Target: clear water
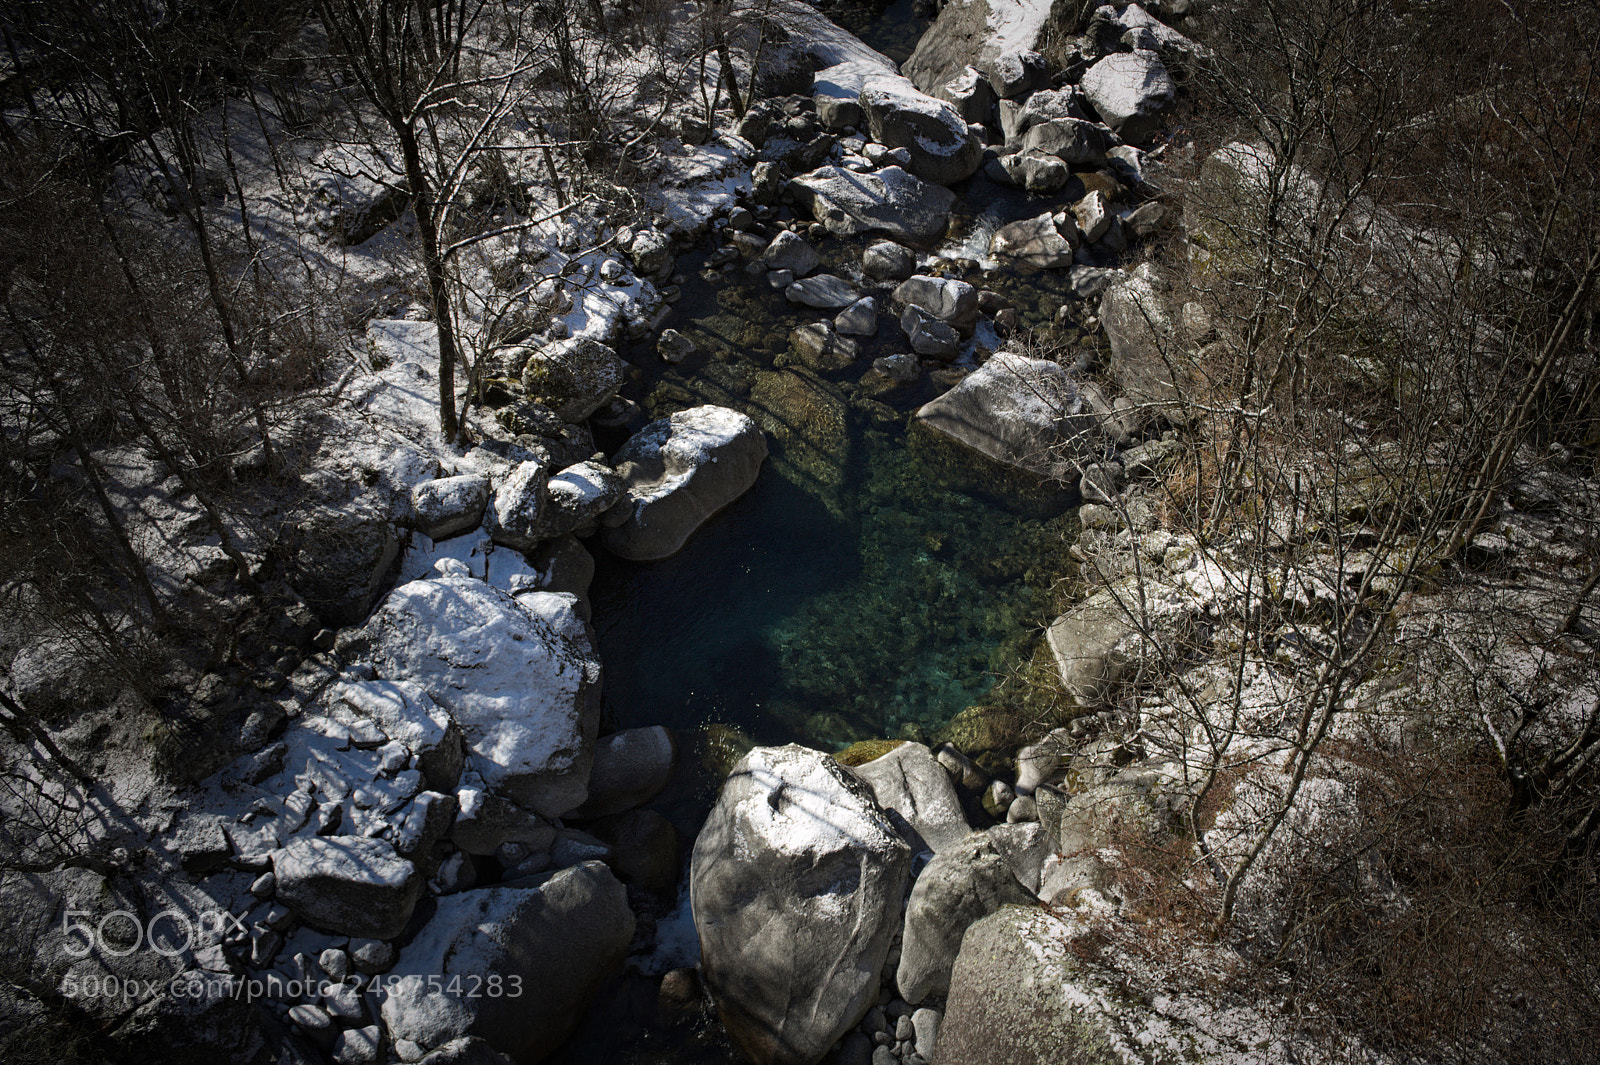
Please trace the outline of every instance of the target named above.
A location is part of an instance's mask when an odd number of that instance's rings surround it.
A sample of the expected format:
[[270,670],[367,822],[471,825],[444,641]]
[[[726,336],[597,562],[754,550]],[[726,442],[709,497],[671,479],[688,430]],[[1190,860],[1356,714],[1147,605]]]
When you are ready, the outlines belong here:
[[[1024,658],[1038,629],[1049,617],[1051,587],[1066,567],[1066,544],[1077,529],[1066,494],[1011,475],[909,424],[910,412],[936,392],[931,384],[875,394],[858,383],[864,363],[831,376],[788,364],[788,332],[821,313],[800,309],[738,270],[691,276],[670,325],[692,337],[702,350],[678,367],[666,367],[646,348],[632,354],[637,368],[630,390],[654,417],[707,401],[748,412],[767,433],[771,454],[754,488],[707,524],[671,559],[642,565],[601,558],[593,590],[594,621],[605,666],[607,720],[616,727],[660,723],[708,743],[732,734],[763,745],[794,741],[833,750],[860,739],[908,736],[931,738],[960,711],[980,701],[1001,674]],[[887,316],[868,353],[904,350],[898,326]],[[859,260],[859,248],[834,246],[841,265]]]

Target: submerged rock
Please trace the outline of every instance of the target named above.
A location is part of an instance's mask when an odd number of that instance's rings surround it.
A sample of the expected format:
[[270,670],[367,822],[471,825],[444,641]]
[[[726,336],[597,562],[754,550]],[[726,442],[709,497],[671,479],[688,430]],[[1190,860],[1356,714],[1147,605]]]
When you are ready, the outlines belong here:
[[807,366],[820,371],[839,370],[852,364],[859,355],[859,343],[839,334],[832,323],[824,321],[800,326],[791,331],[790,342],[796,356]]
[[1000,463],[1056,480],[1075,480],[1082,464],[1099,455],[1099,421],[1087,408],[1072,376],[1057,363],[1000,352],[946,393],[925,405],[916,412],[915,419]]
[[691,906],[701,945],[703,979],[735,1044],[759,1065],[816,1065],[839,1038],[855,1026],[876,1000],[885,959],[897,924],[911,853],[866,784],[825,754],[794,746],[752,749],[734,768],[695,845],[690,874]]
[[707,405],[678,412],[648,425],[628,441],[617,454],[614,465],[626,484],[626,495],[607,516],[602,541],[608,550],[626,559],[642,561],[666,558],[677,552],[700,525],[751,487],[768,452],[765,438],[749,417],[727,408]]
[[930,247],[945,235],[956,196],[949,189],[923,181],[895,165],[862,175],[829,165],[793,179],[789,185],[798,201],[832,232],[843,237],[876,231],[917,247]]

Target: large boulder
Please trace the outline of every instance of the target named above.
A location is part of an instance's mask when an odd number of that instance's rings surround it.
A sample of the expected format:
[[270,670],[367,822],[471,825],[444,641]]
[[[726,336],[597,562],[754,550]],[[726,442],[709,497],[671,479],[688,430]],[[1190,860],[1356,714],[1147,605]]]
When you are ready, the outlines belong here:
[[829,165],[793,179],[789,185],[797,200],[833,233],[847,237],[868,232],[881,233],[909,245],[926,248],[935,245],[947,231],[956,194],[945,188],[922,180],[894,165],[869,173],[856,173]]
[[734,767],[696,843],[691,864],[691,907],[700,939],[702,977],[735,1044],[759,1065],[816,1065],[838,1039],[856,1025],[875,1002],[885,960],[897,924],[912,852],[863,781],[822,753],[794,746],[753,749]]
[[968,926],[1007,905],[1030,905],[1037,900],[1015,877],[1010,857],[986,833],[975,833],[936,855],[918,878],[907,905],[900,961],[895,979],[902,998],[914,1005],[944,997],[949,988],[950,973]]
[[1093,594],[1054,620],[1047,630],[1046,639],[1055,661],[1062,688],[1080,707],[1096,709],[1115,703],[1120,685],[1146,670],[1159,669],[1168,656],[1177,653],[1202,603],[1180,584],[1152,577],[1148,579],[1130,578]]
[[414,863],[401,857],[389,841],[357,836],[299,836],[273,855],[277,899],[307,923],[339,935],[390,940],[405,930],[423,886],[423,878]]
[[1066,481],[1076,478],[1082,465],[1100,454],[1099,419],[1088,408],[1072,375],[1057,363],[1009,353],[998,353],[953,388],[917,410],[916,420],[1004,465],[1034,473],[1045,478]]
[[994,256],[1019,260],[1037,268],[1072,267],[1079,238],[1076,226],[1069,216],[1063,216],[1059,226],[1055,216],[1047,212],[1036,217],[1009,223],[996,231],[991,242],[991,252]]
[[589,800],[569,816],[577,818],[597,818],[635,808],[651,800],[667,786],[677,761],[677,743],[673,733],[662,725],[618,731],[597,741],[591,775]]
[[707,405],[682,411],[648,425],[628,441],[616,455],[614,466],[625,482],[626,495],[608,515],[602,541],[608,550],[625,559],[644,561],[673,556],[705,521],[751,487],[768,452],[765,438],[750,417],[727,408]]
[[1143,408],[1145,415],[1168,410],[1183,398],[1185,379],[1179,368],[1181,353],[1176,344],[1178,333],[1175,317],[1153,271],[1145,265],[1116,279],[1102,294],[1098,314],[1111,349],[1107,368],[1112,379],[1133,402]]
[[559,417],[569,423],[582,422],[607,402],[625,380],[626,364],[611,348],[590,337],[580,336],[561,340],[528,354],[521,373],[522,383],[530,398],[554,410]]
[[[951,976],[949,993],[934,1060],[940,1065],[1065,1065],[1118,1065],[1129,1060],[1148,1060],[1131,1045],[1126,1059],[1113,1049],[1113,1039],[1119,1034],[1117,1020],[1097,1011],[1098,997],[1091,997],[1076,981],[1078,965],[1067,944],[1068,929],[1062,921],[1035,907],[1007,906],[968,927]],[[1174,1057],[1170,1060],[1213,1060],[1205,1057]]]
[[602,863],[590,861],[558,871],[532,886],[507,885],[485,888],[440,898],[433,917],[401,952],[394,968],[384,977],[381,1013],[392,1040],[409,1040],[425,1049],[438,1048],[466,1036],[478,1037],[517,1062],[538,1062],[555,1050],[573,1030],[602,981],[622,965],[635,926],[623,887]]
[[1026,151],[1036,151],[1046,153],[1074,166],[1102,167],[1107,164],[1107,150],[1111,145],[1111,139],[1103,126],[1077,118],[1066,117],[1041,121],[1029,126],[1022,137],[1021,146]]
[[940,89],[970,66],[984,73],[1000,95],[1009,95],[1001,88],[1011,88],[1013,80],[997,74],[1010,64],[1002,62],[1039,49],[1052,22],[1069,25],[1077,18],[1078,6],[1061,0],[952,0],[940,7],[938,18],[922,34],[913,53],[903,66],[902,71],[921,91],[938,96]]
[[423,482],[413,487],[410,492],[407,523],[434,541],[443,540],[475,528],[481,520],[489,497],[490,480],[482,474],[466,474]]
[[296,550],[288,578],[293,588],[327,626],[335,627],[360,623],[399,555],[399,543],[388,520],[375,506],[320,506],[297,525]]
[[585,801],[594,741],[598,731],[600,666],[587,625],[576,615],[573,596],[539,591],[515,597],[472,577],[448,576],[403,584],[384,599],[362,630],[346,641],[345,653],[364,656],[384,679],[415,681],[445,707],[464,733],[472,766],[489,786],[514,801],[546,817],[557,817]]
[[1136,144],[1145,143],[1155,132],[1176,97],[1175,86],[1160,56],[1155,51],[1137,50],[1107,55],[1092,66],[1083,76],[1081,88],[1104,122],[1125,141]]
[[531,459],[520,463],[507,475],[502,478],[487,509],[485,524],[494,543],[524,551],[533,550],[546,536],[549,467],[542,461]]
[[857,768],[855,772],[870,785],[879,804],[904,820],[902,833],[910,842],[925,845],[929,851],[941,852],[965,839],[970,831],[949,774],[925,745],[907,741],[887,753]]
[[546,502],[540,530],[540,540],[553,539],[588,527],[620,499],[624,491],[624,481],[615,471],[601,463],[587,460],[568,467],[549,480],[546,486]]
[[971,176],[982,162],[982,145],[953,105],[920,92],[908,79],[896,76],[879,76],[867,80],[861,91],[860,100],[870,132],[875,140],[891,148],[905,148],[911,155],[910,172],[923,180],[939,185],[948,185]]
[[915,306],[966,334],[970,335],[979,313],[977,289],[969,283],[958,279],[916,274],[898,285],[893,292],[893,300],[900,307]]

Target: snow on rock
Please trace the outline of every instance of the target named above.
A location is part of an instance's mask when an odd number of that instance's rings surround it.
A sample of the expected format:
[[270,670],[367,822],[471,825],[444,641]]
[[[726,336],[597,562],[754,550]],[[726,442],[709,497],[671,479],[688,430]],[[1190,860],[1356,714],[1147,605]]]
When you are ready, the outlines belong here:
[[573,336],[528,353],[521,371],[521,379],[529,398],[554,410],[565,422],[578,423],[589,417],[612,396],[625,380],[626,365],[612,349],[589,336]]
[[602,543],[616,555],[638,561],[670,557],[709,518],[751,487],[767,454],[766,439],[748,416],[728,408],[708,405],[682,411],[648,425],[628,441],[617,454],[614,465],[626,484],[626,496],[606,517]]
[[921,180],[897,166],[888,166],[870,173],[856,173],[830,165],[792,179],[788,186],[799,202],[834,235],[849,236],[870,232],[881,233],[909,245],[926,248],[935,245],[946,233],[956,196],[949,189]]
[[912,852],[864,781],[822,753],[792,746],[753,749],[734,767],[696,842],[690,872],[691,908],[700,939],[702,976],[736,1045],[755,1061],[777,1065],[816,1065],[839,1037],[856,1025],[876,1000],[885,959],[898,922]]
[[547,498],[540,539],[547,540],[562,536],[590,525],[621,498],[625,489],[622,479],[611,467],[592,461],[585,461],[568,467],[549,480],[546,489]]
[[429,787],[442,791],[452,791],[459,779],[463,764],[462,732],[445,710],[421,687],[410,681],[374,680],[339,684],[334,688],[334,697],[374,721],[387,737],[402,744],[417,757],[417,765]]
[[911,157],[909,169],[916,177],[937,185],[948,185],[971,176],[982,162],[982,145],[953,106],[920,92],[908,79],[897,76],[878,76],[867,79],[861,90],[860,100],[872,137],[889,148],[907,148]]
[[488,508],[486,523],[494,543],[524,551],[534,549],[542,539],[546,539],[545,522],[548,494],[548,469],[542,461],[527,461],[519,464],[507,477],[502,479]]
[[358,836],[298,836],[273,856],[277,898],[305,922],[336,934],[388,940],[399,935],[409,919],[423,885],[419,872],[413,863],[400,857],[390,842]]
[[1082,464],[1098,456],[1100,448],[1099,419],[1087,409],[1074,378],[1057,363],[1009,353],[998,353],[949,391],[921,407],[914,417],[925,426],[946,435],[1000,463],[1050,478],[1068,480],[1074,478]]
[[1176,91],[1171,78],[1159,55],[1155,51],[1140,50],[1126,53],[1113,53],[1096,62],[1083,76],[1081,87],[1085,95],[1108,126],[1126,141],[1137,144],[1146,141],[1155,132],[1162,117],[1175,99]]
[[[1003,96],[1037,87],[1030,82],[1019,85],[1000,73],[1008,67],[1022,64],[1005,62],[1039,51],[1051,22],[1052,0],[954,0],[941,6],[938,19],[920,36],[917,46],[902,71],[920,90],[936,95],[968,66],[977,68]],[[1000,92],[1004,86],[1013,92]]]
[[561,870],[535,886],[504,885],[469,891],[439,899],[432,919],[402,951],[394,968],[385,977],[381,1014],[391,1038],[433,1049],[465,1036],[475,1036],[517,1061],[541,1061],[570,1035],[602,981],[621,967],[635,926],[624,888],[601,862],[591,861]]
[[434,541],[447,539],[473,529],[481,520],[489,496],[490,480],[481,474],[465,474],[425,481],[410,488],[410,511],[407,523]]
[[444,576],[407,583],[388,594],[364,627],[343,643],[344,654],[364,657],[384,679],[413,681],[445,707],[464,733],[471,764],[492,789],[542,815],[556,817],[584,802],[597,731],[600,666],[586,624],[576,615],[574,596],[537,591],[516,597],[469,576]]

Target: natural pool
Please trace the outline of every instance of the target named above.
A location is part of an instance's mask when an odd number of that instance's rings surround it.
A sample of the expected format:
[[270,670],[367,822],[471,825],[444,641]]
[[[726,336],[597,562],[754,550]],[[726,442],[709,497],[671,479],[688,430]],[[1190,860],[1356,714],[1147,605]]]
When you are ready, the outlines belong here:
[[[736,264],[732,271],[691,270],[669,325],[693,339],[701,351],[672,368],[641,346],[628,392],[655,417],[698,403],[719,403],[749,413],[768,435],[771,454],[754,488],[701,529],[680,554],[665,561],[637,565],[601,558],[593,590],[594,622],[606,666],[605,697],[609,725],[667,724],[687,739],[775,744],[796,741],[831,751],[859,739],[902,736],[930,739],[957,713],[982,699],[1000,676],[1023,660],[1050,613],[1052,587],[1067,567],[1066,547],[1077,530],[1068,493],[1009,474],[909,423],[911,412],[939,390],[926,374],[921,384],[881,390],[863,381],[864,360],[838,374],[818,374],[790,360],[788,333],[825,313],[796,307]],[[884,315],[878,337],[866,340],[866,356],[905,350],[894,318]],[[860,246],[827,241],[822,249],[842,275],[859,259]]]

